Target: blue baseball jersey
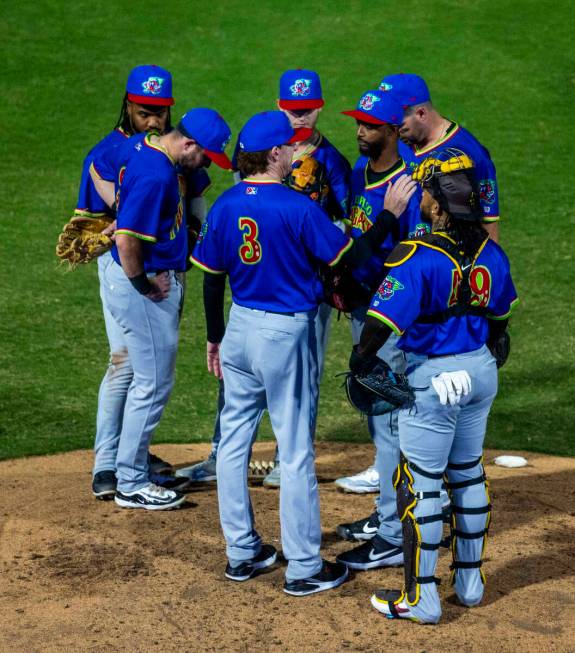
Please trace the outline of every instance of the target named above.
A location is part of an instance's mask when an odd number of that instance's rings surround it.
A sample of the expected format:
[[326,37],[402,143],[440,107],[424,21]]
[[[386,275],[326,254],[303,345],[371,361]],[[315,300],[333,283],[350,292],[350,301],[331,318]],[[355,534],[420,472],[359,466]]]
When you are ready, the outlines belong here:
[[[185,217],[185,178],[174,161],[163,148],[151,142],[149,134],[135,143],[133,151],[128,160],[126,167],[122,169],[121,182],[117,196],[117,224],[116,235],[125,234],[141,239],[143,243],[144,268],[146,272],[161,270],[185,270],[187,253],[187,235],[184,227]],[[120,264],[119,254],[115,245],[111,251],[115,261]]]
[[452,123],[446,134],[439,141],[420,149],[400,142],[399,148],[400,154],[409,165],[412,171],[433,151],[442,151],[448,148],[453,148],[461,150],[473,159],[476,167],[477,181],[479,185],[480,201],[484,215],[484,222],[489,223],[499,221],[499,197],[495,166],[487,149],[468,131],[456,123]]
[[320,141],[315,145],[311,145],[298,155],[293,162],[294,167],[302,160],[307,157],[311,157],[323,165],[327,175],[329,186],[328,204],[327,210],[335,220],[347,218],[349,211],[349,204],[351,169],[349,162],[326,137],[320,134]]
[[233,301],[240,306],[272,312],[286,313],[310,310],[318,306],[318,261],[334,266],[352,245],[352,240],[330,221],[325,212],[307,197],[275,181],[264,181],[247,178],[222,194],[211,208],[199,236],[191,260],[196,266],[207,272],[228,275]]
[[[137,144],[144,141],[147,133],[139,133],[109,147],[101,148],[94,157],[91,166],[93,172],[101,179],[115,183],[117,193],[123,171]],[[200,197],[207,191],[211,184],[209,176],[206,170],[202,168],[183,172],[186,177],[186,191],[189,199]]]
[[407,241],[405,254],[399,262],[388,265],[391,269],[373,298],[367,314],[382,321],[401,337],[397,346],[405,351],[428,355],[447,355],[468,352],[479,348],[486,343],[488,336],[488,319],[507,319],[519,300],[511,277],[509,261],[501,247],[489,238],[480,250],[473,264],[469,277],[473,305],[487,310],[487,316],[467,314],[461,317],[451,316],[445,322],[429,324],[417,322],[419,317],[444,311],[457,302],[462,276],[461,268],[456,260],[433,245],[419,242]]
[[[352,172],[351,185],[351,207],[350,211],[351,235],[356,239],[371,228],[377,216],[383,209],[385,195],[390,185],[403,175],[408,174],[409,170],[407,165],[402,159],[389,172],[384,178],[372,184],[368,184],[367,177],[368,158],[362,156],[358,160]],[[373,256],[363,265],[353,271],[353,277],[371,287],[376,287],[382,280],[384,264],[388,256],[397,244],[403,239],[424,235],[430,231],[430,225],[420,212],[421,191],[419,186],[407,205],[404,212],[397,221],[396,229],[388,235],[377,253]]]
[[90,169],[94,160],[104,152],[121,144],[128,140],[128,136],[122,129],[115,129],[91,149],[84,160],[78,198],[76,208],[77,213],[96,215],[106,214],[107,215],[112,215],[112,211],[100,196],[96,190],[90,174]]

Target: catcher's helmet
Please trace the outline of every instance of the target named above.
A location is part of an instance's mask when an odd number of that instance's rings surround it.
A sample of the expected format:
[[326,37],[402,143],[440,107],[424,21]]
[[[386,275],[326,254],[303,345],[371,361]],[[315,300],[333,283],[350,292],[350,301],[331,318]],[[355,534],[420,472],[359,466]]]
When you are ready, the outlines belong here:
[[475,166],[473,160],[461,150],[453,148],[448,149],[433,152],[417,166],[413,173],[413,178],[438,201],[442,209],[456,219],[470,221],[479,221],[484,217],[479,200],[479,189],[475,174]]

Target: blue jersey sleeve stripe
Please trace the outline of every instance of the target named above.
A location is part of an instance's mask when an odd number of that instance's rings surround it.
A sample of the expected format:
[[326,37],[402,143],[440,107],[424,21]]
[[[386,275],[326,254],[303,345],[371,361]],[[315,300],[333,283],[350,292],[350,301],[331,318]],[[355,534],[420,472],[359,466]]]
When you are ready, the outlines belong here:
[[395,322],[388,317],[376,310],[371,308],[367,311],[367,315],[375,318],[379,320],[388,326],[396,335],[401,336],[404,332]]
[[155,243],[157,242],[157,238],[151,235],[145,234],[128,229],[123,228],[116,230],[115,235],[126,235],[130,236],[146,241],[150,242]]
[[351,248],[353,244],[353,239],[348,237],[348,242],[341,248],[337,254],[327,265],[334,267],[333,266],[337,265],[344,254]]
[[109,219],[109,213],[104,211],[100,212],[94,212],[84,208],[75,208],[73,217],[81,217],[100,218],[104,217]]
[[511,315],[512,311],[516,308],[520,301],[519,298],[515,298],[515,299],[511,301],[509,309],[505,314],[498,315],[489,313],[488,316],[489,319],[498,320],[502,320],[506,319]]
[[192,264],[205,272],[213,274],[224,274],[227,273],[223,270],[217,270],[208,266],[197,259],[193,255],[189,255],[189,259]]

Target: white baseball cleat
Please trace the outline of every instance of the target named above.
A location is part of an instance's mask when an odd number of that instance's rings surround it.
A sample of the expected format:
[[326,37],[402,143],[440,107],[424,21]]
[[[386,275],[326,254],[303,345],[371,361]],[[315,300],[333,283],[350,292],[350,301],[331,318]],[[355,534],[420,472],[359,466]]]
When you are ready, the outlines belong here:
[[369,468],[355,475],[337,479],[334,483],[341,490],[345,492],[356,493],[372,493],[379,492],[379,475],[374,466],[370,466]]

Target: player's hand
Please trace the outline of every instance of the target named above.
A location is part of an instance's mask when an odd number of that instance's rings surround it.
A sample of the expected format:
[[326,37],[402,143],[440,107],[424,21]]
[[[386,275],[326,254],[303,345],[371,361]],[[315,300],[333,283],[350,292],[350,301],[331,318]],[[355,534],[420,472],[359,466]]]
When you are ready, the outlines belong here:
[[462,397],[467,395],[471,390],[471,380],[468,372],[464,370],[450,372],[445,372],[435,376],[431,380],[434,388],[439,397],[440,404],[454,406],[459,403]]
[[115,241],[115,236],[114,234],[117,228],[117,220],[114,220],[111,224],[102,231],[102,234],[108,236],[114,241]]
[[218,379],[223,379],[223,376],[220,359],[220,343],[213,343],[207,342],[207,367],[209,372],[214,374]]
[[160,302],[168,297],[169,295],[171,283],[168,272],[162,272],[153,277],[148,278],[153,288],[144,296],[147,298],[155,302]]
[[384,209],[390,211],[396,218],[400,217],[406,208],[409,201],[417,189],[417,183],[408,175],[403,175],[388,187],[384,200]]

